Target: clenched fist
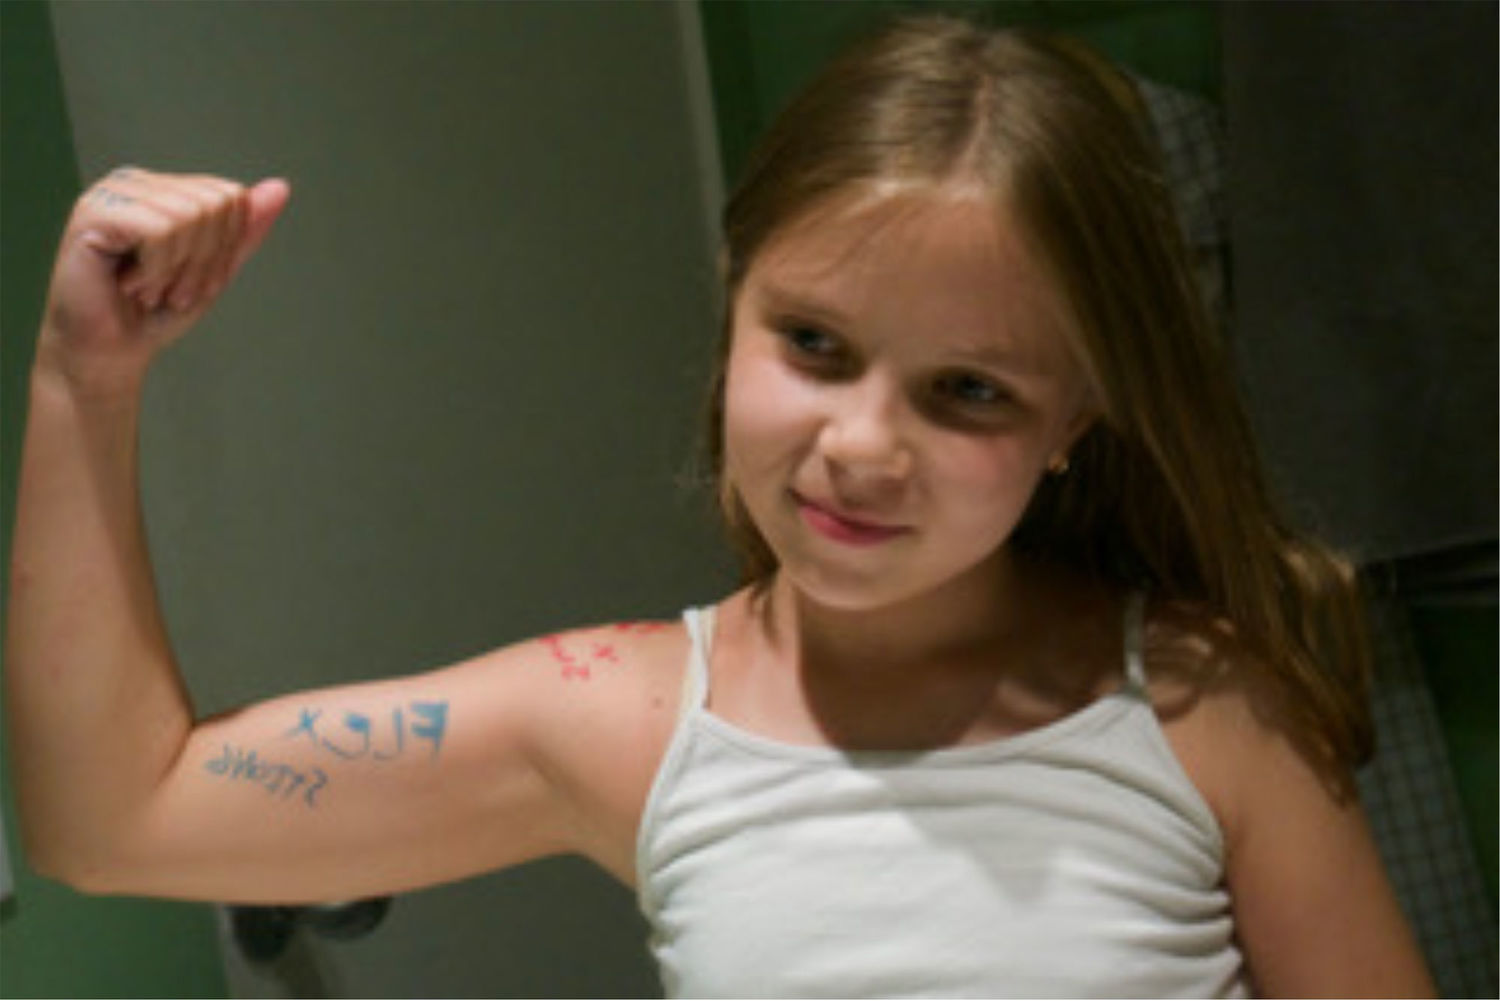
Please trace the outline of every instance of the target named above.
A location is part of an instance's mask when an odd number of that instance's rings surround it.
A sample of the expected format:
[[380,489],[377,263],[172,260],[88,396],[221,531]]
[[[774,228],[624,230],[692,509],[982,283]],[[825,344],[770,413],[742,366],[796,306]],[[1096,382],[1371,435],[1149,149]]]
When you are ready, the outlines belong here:
[[181,335],[203,315],[262,241],[286,204],[290,188],[282,180],[267,180],[250,187],[212,176],[162,174],[135,168],[118,168],[78,198],[63,235],[51,280],[37,362],[63,375],[74,387],[98,392],[138,386],[154,353]]

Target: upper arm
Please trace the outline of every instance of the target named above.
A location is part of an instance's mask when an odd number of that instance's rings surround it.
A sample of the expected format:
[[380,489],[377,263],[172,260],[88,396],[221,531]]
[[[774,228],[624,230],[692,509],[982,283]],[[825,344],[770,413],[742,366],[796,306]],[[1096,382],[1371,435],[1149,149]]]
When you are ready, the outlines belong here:
[[1254,695],[1246,670],[1228,673],[1229,680],[1196,689],[1190,699],[1178,700],[1179,712],[1164,714],[1164,725],[1184,765],[1220,821],[1225,843],[1225,878],[1232,903],[1237,935],[1259,995],[1279,997],[1432,997],[1435,991],[1418,947],[1393,892],[1352,783],[1313,765],[1267,697]]
[[1364,815],[1355,796],[1336,796],[1285,739],[1273,734],[1262,734],[1246,757],[1228,834],[1226,871],[1238,932],[1259,991],[1268,996],[1335,997],[1434,997],[1434,988],[1414,938],[1389,883]]
[[94,889],[243,902],[347,899],[449,881],[544,855],[580,851],[598,857],[629,832],[632,804],[643,797],[665,739],[662,692],[670,687],[671,626],[664,639],[608,627],[522,643],[426,674],[304,692],[264,702],[196,725],[174,765],[120,840]]

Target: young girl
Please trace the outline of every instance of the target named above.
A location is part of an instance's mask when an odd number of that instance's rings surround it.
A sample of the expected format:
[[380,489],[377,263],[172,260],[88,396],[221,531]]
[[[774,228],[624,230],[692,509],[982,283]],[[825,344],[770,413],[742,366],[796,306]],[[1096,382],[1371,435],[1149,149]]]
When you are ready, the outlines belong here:
[[1245,422],[1189,273],[1154,157],[1115,73],[1071,44],[928,18],[899,24],[837,62],[782,116],[725,212],[726,328],[711,410],[712,470],[748,586],[673,623],[604,625],[522,643],[429,674],[279,697],[215,719],[194,720],[159,614],[140,521],[135,450],[141,386],[151,359],[202,315],[265,236],[288,199],[287,185],[116,170],[80,198],[62,241],[37,352],[15,539],[6,696],[28,856],[40,869],[87,891],[249,902],[313,902],[398,892],[561,852],[581,853],[638,890],[668,992],[685,995],[990,996],[1424,995],[1432,990],[1353,797],[1349,769],[1366,753],[1365,660],[1352,575],[1327,551],[1292,534],[1271,510]]

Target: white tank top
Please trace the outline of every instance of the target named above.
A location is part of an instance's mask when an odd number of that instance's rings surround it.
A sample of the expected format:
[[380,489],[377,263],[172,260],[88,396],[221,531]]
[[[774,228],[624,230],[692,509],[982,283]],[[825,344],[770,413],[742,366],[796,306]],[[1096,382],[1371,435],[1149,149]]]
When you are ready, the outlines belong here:
[[1126,622],[1126,682],[1119,690],[1050,725],[984,744],[917,752],[871,752],[786,744],[739,729],[706,709],[713,609],[685,612],[692,643],[682,715],[649,797],[638,836],[638,887],[665,989],[671,997],[1244,997],[1249,991],[1223,883],[1223,844],[1215,817],[1175,758],[1146,695],[1140,645],[1142,601],[1130,601]]

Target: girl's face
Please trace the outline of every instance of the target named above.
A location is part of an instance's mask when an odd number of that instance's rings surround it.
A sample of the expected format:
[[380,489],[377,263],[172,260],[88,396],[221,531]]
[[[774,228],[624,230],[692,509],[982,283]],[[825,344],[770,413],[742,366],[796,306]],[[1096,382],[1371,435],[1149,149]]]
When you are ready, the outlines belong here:
[[1091,420],[1085,378],[1066,347],[1063,313],[1004,213],[986,199],[908,193],[814,214],[772,239],[754,260],[735,299],[725,401],[725,473],[791,582],[815,601],[845,609],[873,608],[912,598],[963,577],[982,577],[1021,516],[1051,457],[1064,453]]

